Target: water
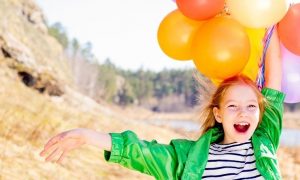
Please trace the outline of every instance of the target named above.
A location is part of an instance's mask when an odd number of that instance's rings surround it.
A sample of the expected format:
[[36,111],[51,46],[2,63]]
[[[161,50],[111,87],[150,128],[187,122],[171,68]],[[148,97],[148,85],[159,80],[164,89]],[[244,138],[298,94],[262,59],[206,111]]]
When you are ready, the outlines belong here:
[[[170,127],[174,129],[179,129],[191,132],[199,131],[200,125],[195,122],[186,120],[151,120],[146,122],[148,123],[160,126],[166,125],[164,126]],[[300,130],[295,129],[291,129],[285,128],[282,132],[280,144],[282,145],[291,147],[300,146]]]
[[285,128],[287,129],[283,129],[281,137],[281,141],[280,144],[283,145],[292,147],[299,146],[300,146],[300,130],[294,129],[289,129]]
[[154,125],[162,126],[165,125],[165,126],[170,127],[174,129],[181,129],[186,131],[193,132],[198,131],[200,127],[196,122],[185,120],[151,120],[146,122],[153,124]]

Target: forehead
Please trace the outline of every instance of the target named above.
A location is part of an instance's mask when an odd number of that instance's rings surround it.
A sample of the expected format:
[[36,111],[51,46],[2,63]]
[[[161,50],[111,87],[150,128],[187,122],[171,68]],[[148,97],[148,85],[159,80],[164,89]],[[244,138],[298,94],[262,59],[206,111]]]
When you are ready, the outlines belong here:
[[222,100],[222,102],[235,101],[243,102],[250,101],[258,101],[258,98],[255,92],[250,86],[246,85],[234,85],[230,87],[229,87],[226,92]]

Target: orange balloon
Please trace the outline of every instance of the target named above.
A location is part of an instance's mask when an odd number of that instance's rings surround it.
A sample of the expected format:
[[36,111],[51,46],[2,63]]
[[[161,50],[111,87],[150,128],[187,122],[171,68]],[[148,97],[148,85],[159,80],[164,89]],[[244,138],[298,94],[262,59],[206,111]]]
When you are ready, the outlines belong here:
[[160,47],[165,54],[174,59],[179,60],[188,60],[192,59],[192,52],[191,48],[194,37],[198,29],[203,22],[191,20],[186,17],[178,10],[174,10],[166,16],[160,24],[157,36]]
[[[241,73],[241,74],[245,75],[251,79],[255,82],[258,74],[259,68],[260,58],[261,60],[263,49],[263,39],[266,31],[264,28],[256,29],[250,28],[246,28],[246,31],[249,38],[251,47],[250,48],[250,56],[248,61],[245,67]],[[211,79],[212,83],[217,86],[224,80],[222,79]]]
[[199,71],[205,75],[210,78],[225,79],[230,77],[236,75],[241,72],[247,63],[250,53],[250,42],[247,34],[243,26],[236,21],[231,18],[227,17],[216,17],[204,23],[199,29],[195,37],[193,45],[193,59],[194,63]]
[[278,26],[278,34],[281,40],[285,47],[293,53],[297,55],[300,55],[300,35],[299,31],[300,27],[300,3],[299,3],[291,6],[286,15],[279,23]]
[[224,80],[216,79],[210,79],[211,81],[215,86],[219,86],[219,84]]

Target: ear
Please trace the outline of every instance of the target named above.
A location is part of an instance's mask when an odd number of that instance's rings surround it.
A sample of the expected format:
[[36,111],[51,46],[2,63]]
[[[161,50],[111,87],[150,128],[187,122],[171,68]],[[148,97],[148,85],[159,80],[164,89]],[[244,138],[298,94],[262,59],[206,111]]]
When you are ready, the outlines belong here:
[[222,123],[222,118],[221,117],[219,108],[215,107],[213,109],[213,113],[215,118],[218,123]]

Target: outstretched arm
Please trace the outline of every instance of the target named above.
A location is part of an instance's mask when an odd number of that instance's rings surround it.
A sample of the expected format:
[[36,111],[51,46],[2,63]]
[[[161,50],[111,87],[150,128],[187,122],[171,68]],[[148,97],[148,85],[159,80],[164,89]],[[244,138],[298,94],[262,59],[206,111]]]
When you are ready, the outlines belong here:
[[85,144],[92,145],[104,150],[110,151],[111,149],[111,137],[109,134],[103,133],[98,132],[90,129],[78,128],[79,129],[74,129],[60,133],[53,137],[48,141],[44,147],[44,148],[40,154],[42,156],[46,156],[46,161],[61,163],[67,153],[74,149],[78,148]]
[[186,140],[172,140],[169,145],[161,144],[157,143],[155,140],[149,141],[140,140],[135,133],[131,131],[127,131],[120,133],[109,133],[111,134],[102,133],[89,129],[74,129],[72,130],[63,132],[51,138],[45,146],[44,149],[40,154],[42,156],[47,156],[46,161],[56,162],[61,163],[68,152],[85,144],[93,145],[104,150],[105,159],[110,162],[118,163],[128,168],[153,176],[157,179],[177,179],[179,174],[181,174],[184,168],[183,164],[185,163],[186,157],[193,142]]
[[277,27],[275,25],[273,33],[270,40],[269,46],[266,53],[265,66],[265,87],[274,89],[280,91],[281,91],[282,71],[282,59],[281,55],[279,39],[277,31]]

